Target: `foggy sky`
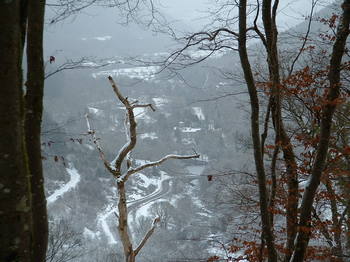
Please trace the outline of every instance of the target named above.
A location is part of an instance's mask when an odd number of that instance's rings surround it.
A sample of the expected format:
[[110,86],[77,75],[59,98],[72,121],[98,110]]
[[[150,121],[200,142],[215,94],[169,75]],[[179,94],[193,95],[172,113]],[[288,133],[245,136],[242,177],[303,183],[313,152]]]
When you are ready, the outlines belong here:
[[[210,8],[211,2],[215,2],[212,0],[160,0],[160,1],[167,13],[171,14],[174,18],[182,20],[187,23],[195,27],[200,27],[206,19],[198,19],[198,17],[205,17],[205,11]],[[312,5],[312,0],[281,0],[279,6],[278,23],[282,31],[294,26],[304,21],[303,17],[308,16]],[[318,10],[334,1],[330,0],[320,0],[318,8],[314,11]]]

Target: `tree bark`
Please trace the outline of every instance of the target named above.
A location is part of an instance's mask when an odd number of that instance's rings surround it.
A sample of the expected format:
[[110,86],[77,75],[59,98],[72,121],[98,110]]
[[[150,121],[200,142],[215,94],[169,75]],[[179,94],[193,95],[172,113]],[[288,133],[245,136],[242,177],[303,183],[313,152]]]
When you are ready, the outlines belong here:
[[316,192],[317,189],[320,183],[321,176],[324,168],[328,150],[332,124],[333,115],[337,105],[337,98],[339,98],[340,90],[340,79],[341,63],[349,33],[350,13],[350,0],[345,0],[342,5],[343,13],[338,26],[335,43],[334,42],[330,63],[330,69],[328,77],[329,83],[328,93],[326,97],[325,105],[323,106],[320,130],[320,141],[317,148],[316,156],[309,181],[302,198],[300,219],[295,248],[293,255],[290,261],[293,262],[299,262],[304,260],[307,247],[309,242],[311,231],[311,213]]
[[31,261],[31,232],[32,228],[31,205],[31,201],[29,177],[24,139],[23,120],[23,107],[22,74],[21,66],[22,58],[22,44],[21,1],[17,0],[7,1],[0,1],[0,30],[1,34],[0,41],[0,136],[0,171],[1,169],[0,181],[0,261],[9,262],[27,262]]
[[28,0],[27,44],[27,62],[28,68],[26,88],[27,90],[25,97],[25,139],[28,155],[28,160],[31,182],[32,203],[33,213],[33,261],[45,261],[48,238],[48,228],[46,202],[44,190],[44,181],[41,154],[41,126],[43,107],[44,75],[43,50],[43,36],[44,20],[45,0]]
[[125,261],[128,262],[133,262],[135,261],[135,257],[131,241],[128,230],[128,216],[126,200],[125,184],[121,181],[122,182],[118,182],[118,196],[119,194],[118,211],[119,211],[118,218],[119,221],[118,228],[119,235],[121,239],[124,251]]
[[298,187],[297,166],[293,147],[286,132],[282,118],[281,101],[281,88],[279,67],[280,69],[277,45],[278,33],[276,22],[276,14],[279,1],[275,0],[272,7],[272,0],[264,0],[262,6],[262,18],[264,26],[266,39],[266,48],[268,59],[270,79],[272,88],[272,103],[271,107],[272,117],[277,143],[281,145],[284,160],[286,168],[288,193],[286,207],[287,242],[286,248],[290,251],[286,256],[286,261],[288,261],[294,248],[294,241],[296,234],[298,199]]
[[263,235],[268,249],[268,262],[277,262],[277,253],[275,248],[273,232],[269,213],[268,208],[268,195],[266,185],[266,177],[261,146],[259,128],[259,102],[256,87],[249,60],[246,45],[246,32],[247,28],[246,23],[246,12],[247,0],[240,0],[239,7],[239,55],[250,98],[251,112],[251,128],[254,151],[254,157],[258,181],[259,193],[259,200]]

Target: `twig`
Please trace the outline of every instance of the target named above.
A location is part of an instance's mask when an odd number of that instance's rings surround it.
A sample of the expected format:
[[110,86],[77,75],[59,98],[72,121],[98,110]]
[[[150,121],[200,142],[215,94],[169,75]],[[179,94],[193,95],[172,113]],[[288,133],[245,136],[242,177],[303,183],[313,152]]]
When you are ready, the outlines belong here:
[[88,130],[88,134],[90,134],[92,138],[92,140],[95,145],[95,146],[99,153],[100,157],[108,171],[114,176],[116,175],[115,172],[115,170],[111,167],[109,163],[106,159],[105,155],[99,143],[94,130],[91,129],[91,124],[90,126],[89,117],[87,113],[85,116],[87,124]]

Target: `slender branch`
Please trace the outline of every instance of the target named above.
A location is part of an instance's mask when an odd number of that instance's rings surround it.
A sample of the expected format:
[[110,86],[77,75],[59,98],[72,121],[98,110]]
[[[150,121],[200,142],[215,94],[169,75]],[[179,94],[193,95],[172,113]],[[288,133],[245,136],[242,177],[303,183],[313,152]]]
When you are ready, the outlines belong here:
[[260,4],[259,0],[255,1],[257,2],[257,7],[256,14],[253,24],[254,24],[253,29],[260,38],[262,42],[265,47],[266,48],[267,48],[267,44],[266,39],[264,35],[260,30],[257,24],[258,18],[259,18],[260,8]]
[[202,99],[191,102],[190,105],[193,104],[203,102],[208,102],[220,100],[220,99],[229,97],[239,95],[247,94],[247,91],[241,91],[243,92],[229,93],[222,95],[206,99]]
[[88,134],[90,134],[93,142],[95,145],[95,146],[99,153],[100,157],[108,171],[114,176],[116,175],[114,170],[106,159],[106,158],[101,146],[100,145],[97,137],[95,131],[91,129],[91,127],[88,114],[85,115],[88,129]]
[[148,240],[152,235],[153,234],[156,227],[156,224],[160,222],[160,218],[158,217],[154,219],[151,229],[148,231],[143,239],[135,250],[134,253],[135,256],[137,256],[140,251],[146,243]]
[[111,76],[108,76],[108,79],[113,89],[113,90],[117,96],[120,101],[124,104],[126,108],[130,108],[130,104],[127,99],[127,98],[124,97],[121,93],[115,82]]
[[312,208],[313,217],[321,224],[320,226],[320,230],[322,234],[325,238],[328,245],[332,248],[334,247],[333,240],[329,233],[327,228],[324,223],[319,216],[318,216],[316,211],[315,208]]
[[151,104],[136,104],[138,105],[134,105],[133,104],[132,109],[137,108],[145,108],[149,107],[154,113],[156,111],[153,105]]
[[[53,70],[48,72],[45,72],[45,79],[47,79],[52,76],[62,71],[68,70],[83,69],[95,69],[104,67],[109,65],[112,63],[106,62],[101,63],[103,64],[98,64],[86,57],[82,57],[82,58],[76,61],[70,59],[63,63]],[[47,61],[44,66],[47,67],[48,63]]]
[[289,70],[288,75],[291,76],[293,72],[295,65],[304,49],[306,44],[308,40],[308,37],[310,33],[311,29],[312,20],[315,6],[316,6],[317,0],[313,0],[309,18],[307,30],[305,35],[304,38],[302,45],[297,55],[294,59]]
[[164,162],[170,159],[188,159],[199,158],[200,156],[199,154],[189,155],[176,155],[172,154],[164,157],[157,161],[147,163],[138,167],[134,168],[130,168],[122,179],[126,181],[131,174],[137,173],[141,171],[146,168],[160,165]]

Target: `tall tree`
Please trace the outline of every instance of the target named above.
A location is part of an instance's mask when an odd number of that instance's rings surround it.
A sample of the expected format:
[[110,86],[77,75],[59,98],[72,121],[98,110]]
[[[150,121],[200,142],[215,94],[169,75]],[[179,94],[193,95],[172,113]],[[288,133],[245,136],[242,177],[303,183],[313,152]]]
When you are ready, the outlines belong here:
[[[0,166],[2,173],[0,185],[1,190],[0,197],[1,214],[0,223],[0,244],[0,261],[44,261],[46,252],[47,236],[46,202],[44,193],[41,160],[40,135],[44,79],[43,56],[42,45],[45,1],[21,1],[0,1],[0,29],[2,33],[0,40],[0,70],[1,99],[0,128],[1,135],[0,144]],[[23,89],[22,64],[25,41],[27,45],[27,86]],[[24,100],[24,89],[27,93]]]
[[345,51],[346,42],[349,34],[350,16],[350,0],[345,0],[341,5],[343,12],[337,30],[336,39],[334,43],[330,61],[328,78],[329,84],[327,96],[321,112],[321,120],[319,141],[316,153],[316,157],[314,161],[310,178],[302,199],[298,234],[296,240],[296,246],[292,257],[291,262],[303,261],[311,234],[311,216],[313,204],[316,192],[321,180],[322,173],[324,169],[329,146],[333,117],[335,111],[338,104],[337,99],[339,98],[341,85],[340,76],[342,59]]
[[29,168],[32,200],[33,232],[33,261],[44,261],[46,256],[46,250],[48,238],[48,228],[46,202],[44,187],[44,182],[41,154],[41,125],[43,109],[44,77],[43,50],[43,36],[44,20],[45,0],[29,0],[27,12],[28,16],[27,21],[27,42],[26,46],[27,56],[27,76],[25,100],[25,139],[27,151]]
[[[134,113],[134,108],[146,108],[148,107],[155,111],[154,107],[150,104],[140,104],[136,101],[131,102],[128,97],[124,97],[111,76],[108,77],[108,78],[114,92],[119,101],[123,104],[126,112],[125,123],[124,122],[127,141],[118,153],[114,160],[110,163],[107,161],[104,153],[95,134],[95,131],[91,129],[91,127],[88,114],[86,116],[88,131],[97,149],[107,171],[116,179],[119,199],[118,200],[118,228],[119,236],[123,246],[125,262],[135,262],[137,256],[150,238],[155,230],[156,224],[161,221],[159,217],[155,218],[152,225],[136,248],[134,248],[132,237],[129,232],[128,212],[127,201],[127,195],[126,184],[129,178],[145,169],[158,166],[171,159],[188,159],[199,158],[199,154],[187,155],[180,155],[170,154],[156,161],[150,162],[140,165],[134,167],[131,155],[133,150],[137,144],[137,124]],[[125,164],[126,168],[124,168],[123,163]]]
[[30,175],[27,164],[27,154],[24,140],[23,117],[23,107],[22,68],[21,69],[23,43],[22,38],[21,7],[21,1],[17,0],[0,2],[0,29],[1,33],[0,42],[0,135],[0,168],[1,172],[0,181],[0,206],[1,210],[0,221],[0,260],[8,262],[13,261],[30,261],[31,253],[32,221],[30,187]]
[[[318,87],[320,92],[326,90],[323,102],[319,105],[321,118],[319,139],[316,145],[316,158],[311,164],[310,178],[303,196],[299,215],[298,208],[299,195],[302,191],[298,187],[300,169],[296,159],[300,157],[298,145],[291,139],[291,135],[286,128],[284,115],[281,106],[285,98],[284,83],[289,81],[296,63],[301,56],[308,38],[312,16],[309,20],[308,29],[300,50],[294,52],[296,57],[291,60],[284,75],[281,73],[285,65],[280,62],[278,34],[276,19],[278,12],[279,0],[264,0],[252,1],[242,0],[233,2],[224,0],[217,2],[219,6],[217,10],[212,12],[215,19],[212,30],[203,30],[184,38],[185,47],[171,54],[164,65],[174,64],[177,69],[187,62],[186,50],[195,47],[208,51],[209,55],[216,51],[223,49],[238,51],[245,80],[250,98],[251,116],[251,133],[259,194],[260,213],[262,230],[259,260],[263,261],[264,249],[269,261],[278,261],[280,256],[278,252],[285,253],[284,261],[303,261],[311,233],[311,216],[314,209],[314,201],[321,179],[327,158],[334,112],[339,104],[339,97],[341,88],[340,71],[344,67],[341,62],[345,51],[346,42],[349,32],[349,1],[343,0],[342,10],[330,60],[324,70],[329,71],[325,88]],[[282,245],[275,243],[276,234],[273,224],[275,213],[274,201],[276,196],[276,165],[277,161],[283,166],[282,171],[283,181],[287,188],[283,213],[286,217],[286,243]],[[267,63],[263,67],[266,71],[263,77],[264,81],[259,81],[258,74],[251,66],[253,58],[249,56],[247,44],[249,38],[259,38],[266,52]],[[269,170],[265,162],[266,152],[265,142],[269,128],[270,117],[272,121],[275,139]],[[265,118],[261,118],[261,97],[268,101]],[[201,58],[195,61],[191,60],[190,64],[201,62],[206,58]],[[266,181],[269,174],[271,181],[271,187]],[[235,12],[234,8],[238,8],[238,16],[233,16]],[[280,150],[283,154],[283,159],[278,158]],[[312,12],[317,1],[312,1]],[[238,21],[238,32],[234,31]],[[333,192],[332,188],[328,186],[329,192]],[[262,126],[263,131],[259,132]],[[304,80],[305,85],[308,80]],[[263,91],[261,95],[257,93]],[[295,156],[296,151],[299,155]],[[261,23],[257,22],[261,19]]]

